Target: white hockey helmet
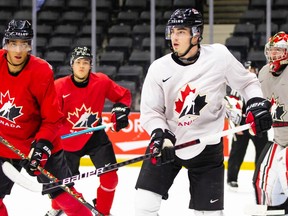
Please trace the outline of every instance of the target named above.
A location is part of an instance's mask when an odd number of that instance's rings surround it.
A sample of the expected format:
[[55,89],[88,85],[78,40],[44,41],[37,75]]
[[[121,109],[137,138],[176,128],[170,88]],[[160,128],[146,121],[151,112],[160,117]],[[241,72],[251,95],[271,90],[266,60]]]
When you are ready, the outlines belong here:
[[288,35],[284,32],[283,31],[276,33],[274,36],[270,37],[268,42],[265,46],[265,48],[264,53],[268,62],[270,66],[270,70],[272,73],[276,73],[282,70],[288,63]]

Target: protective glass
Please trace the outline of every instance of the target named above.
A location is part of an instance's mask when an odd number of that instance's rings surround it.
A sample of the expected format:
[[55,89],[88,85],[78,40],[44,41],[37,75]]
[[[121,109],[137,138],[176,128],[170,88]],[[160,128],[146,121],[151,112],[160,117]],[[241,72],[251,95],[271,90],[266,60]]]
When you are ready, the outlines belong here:
[[26,41],[28,42],[22,42],[10,41],[5,44],[4,49],[8,50],[9,51],[17,52],[22,51],[27,51],[27,52],[32,50],[31,41],[30,42]]
[[[171,35],[173,34],[177,34],[178,37],[186,37],[188,36],[181,31],[177,32],[175,32],[174,33],[173,28],[183,28],[186,26],[166,26],[165,33],[165,39],[167,40],[171,40]],[[198,27],[188,27],[191,28],[191,33],[192,37],[200,37],[200,33]]]

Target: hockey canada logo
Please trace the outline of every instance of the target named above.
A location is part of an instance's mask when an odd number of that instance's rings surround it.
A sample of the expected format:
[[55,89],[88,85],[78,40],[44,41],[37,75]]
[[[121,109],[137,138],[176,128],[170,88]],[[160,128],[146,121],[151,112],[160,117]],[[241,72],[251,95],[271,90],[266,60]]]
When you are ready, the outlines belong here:
[[[200,95],[196,93],[196,89],[191,89],[189,85],[186,85],[180,92],[178,98],[176,99],[175,106],[175,110],[178,114],[179,112],[179,121],[178,125],[181,126],[189,125],[199,117],[200,113],[201,110],[206,106],[207,102],[205,101],[206,99],[206,95]],[[184,120],[184,122],[180,120],[182,117]],[[187,120],[188,117],[188,122]]]
[[279,98],[275,98],[273,94],[271,98],[272,99],[269,99],[271,103],[271,112],[272,118],[274,122],[282,122],[284,121],[284,117],[286,113],[284,104],[279,104],[278,99]]
[[72,129],[85,129],[97,126],[98,120],[99,120],[98,116],[98,112],[95,113],[91,112],[91,108],[85,108],[87,107],[83,104],[81,108],[80,109],[76,108],[75,112],[71,113],[69,111],[67,119],[73,126]]
[[16,125],[15,119],[22,115],[24,114],[22,112],[21,114],[22,106],[16,106],[14,103],[15,98],[11,98],[8,90],[5,94],[1,93],[0,106],[0,117],[4,118],[12,123],[15,123]]

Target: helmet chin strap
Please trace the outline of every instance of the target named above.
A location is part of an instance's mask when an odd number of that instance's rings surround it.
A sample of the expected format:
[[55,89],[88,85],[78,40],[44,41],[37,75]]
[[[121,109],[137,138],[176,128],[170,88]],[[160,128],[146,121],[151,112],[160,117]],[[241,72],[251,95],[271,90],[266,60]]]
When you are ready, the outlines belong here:
[[6,59],[9,64],[16,67],[20,66],[24,64],[25,64],[25,63],[27,59],[23,61],[23,62],[19,64],[15,64],[9,61],[6,55]]
[[180,56],[179,57],[177,51],[175,54],[180,58],[186,55],[192,48],[193,47],[199,43],[195,44],[193,44],[192,41],[193,36],[192,38],[191,36],[190,44],[186,51],[184,52],[185,53]]
[[191,63],[197,60],[199,56],[199,49],[195,55],[190,57],[186,59],[182,58],[183,56],[187,55],[187,54],[193,47],[197,45],[198,47],[199,45],[199,43],[193,44],[192,41],[192,37],[190,43],[190,44],[186,51],[184,52],[185,53],[179,56],[177,52],[174,52],[174,53],[179,59],[180,60],[184,63]]

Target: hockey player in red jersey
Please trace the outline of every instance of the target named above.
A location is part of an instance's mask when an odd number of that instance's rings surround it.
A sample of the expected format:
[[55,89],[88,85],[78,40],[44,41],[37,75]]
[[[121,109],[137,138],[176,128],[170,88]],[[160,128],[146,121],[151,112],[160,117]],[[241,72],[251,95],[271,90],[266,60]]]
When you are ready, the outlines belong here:
[[[91,72],[92,55],[90,49],[86,47],[76,47],[73,51],[71,57],[70,64],[72,68],[72,75],[55,80],[56,89],[61,109],[65,116],[64,125],[61,129],[61,134],[65,134],[78,131],[84,129],[91,128],[101,124],[101,118],[105,100],[108,99],[114,103],[111,115],[111,121],[113,124],[113,130],[118,131],[128,126],[128,116],[130,111],[131,99],[131,94],[129,90],[118,85],[104,74],[99,72],[95,73]],[[73,137],[68,139],[63,139],[62,143],[68,163],[72,171],[73,175],[79,174],[79,168],[80,158],[85,155],[89,155],[95,167],[98,168],[103,167],[108,164],[112,164],[116,163],[115,155],[112,144],[104,130],[100,130]],[[97,194],[96,209],[103,215],[109,215],[113,200],[115,191],[118,181],[116,170],[100,175],[100,185],[97,190]],[[54,211],[57,207],[52,205],[53,209],[49,211]]]
[[166,28],[166,38],[170,43],[172,52],[154,61],[150,66],[143,85],[141,98],[140,113],[140,121],[142,126],[152,136],[146,152],[151,152],[155,156],[151,161],[147,160],[143,162],[136,185],[136,216],[157,216],[163,199],[167,199],[169,189],[183,165],[187,170],[189,181],[190,200],[189,208],[194,210],[195,216],[222,216],[224,205],[224,161],[222,140],[219,138],[188,147],[175,151],[173,145],[177,145],[221,132],[224,126],[226,88],[227,84],[238,91],[247,101],[247,112],[252,116],[249,120],[252,124],[253,131],[258,134],[271,128],[272,120],[269,112],[270,102],[264,99],[259,82],[255,74],[249,73],[243,66],[228,50],[225,46],[220,44],[200,45],[202,37],[204,22],[201,13],[192,8],[174,10],[168,22]]
[[[54,84],[53,73],[49,64],[45,61],[30,54],[33,35],[33,31],[30,23],[26,20],[12,20],[5,31],[3,41],[3,49],[0,50],[0,91],[1,97],[0,106],[0,135],[11,144],[29,157],[29,160],[21,160],[21,158],[5,146],[0,143],[0,162],[9,161],[14,167],[20,171],[23,166],[31,176],[37,176],[37,180],[42,183],[44,182],[49,183],[49,179],[37,170],[38,165],[43,167],[61,180],[72,175],[64,158],[59,133],[59,129],[63,116],[59,108]],[[82,215],[88,216],[92,215],[91,211],[66,192],[59,188],[49,193],[49,195],[68,216],[77,216]],[[5,176],[0,165],[0,216],[8,216],[8,212],[3,201],[6,195],[9,195],[14,183]],[[33,215],[33,207],[30,212],[23,213],[23,215]],[[70,186],[72,191],[76,192],[75,188]]]
[[259,72],[259,79],[264,96],[272,103],[271,112],[273,120],[273,124],[272,126],[274,134],[273,141],[270,145],[266,145],[260,157],[259,162],[256,168],[253,181],[256,192],[256,198],[257,204],[268,206],[268,210],[276,210],[281,209],[285,210],[285,215],[288,215],[288,183],[287,179],[288,165],[288,116],[288,66],[288,34],[284,32],[279,32],[272,36],[265,46],[265,55],[268,62]]

